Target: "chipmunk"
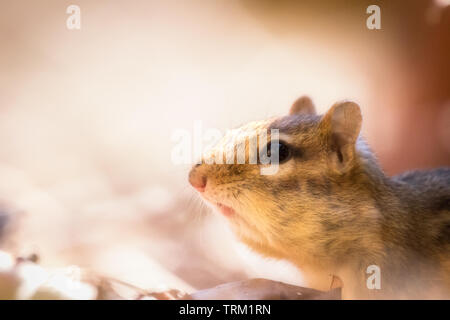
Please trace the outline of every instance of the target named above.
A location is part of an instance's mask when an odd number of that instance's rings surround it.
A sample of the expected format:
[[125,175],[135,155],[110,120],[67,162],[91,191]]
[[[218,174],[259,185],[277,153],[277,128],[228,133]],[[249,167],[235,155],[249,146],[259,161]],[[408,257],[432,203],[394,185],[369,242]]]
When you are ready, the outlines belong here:
[[[384,174],[375,157],[360,134],[362,119],[360,108],[355,102],[345,101],[336,103],[323,115],[317,115],[312,100],[302,96],[291,106],[288,116],[250,123],[239,128],[240,133],[253,134],[277,128],[280,137],[272,142],[270,133],[267,148],[275,143],[279,159],[279,170],[273,175],[262,175],[259,168],[268,164],[218,164],[213,161],[217,151],[233,144],[244,143],[247,161],[251,155],[248,141],[224,138],[190,170],[189,181],[204,199],[225,216],[238,239],[262,255],[290,261],[302,271],[309,287],[319,290],[330,290],[330,279],[337,279],[342,287],[342,299],[450,299],[450,168],[409,172],[389,178]],[[380,272],[379,287],[368,286],[369,266],[376,266]]]

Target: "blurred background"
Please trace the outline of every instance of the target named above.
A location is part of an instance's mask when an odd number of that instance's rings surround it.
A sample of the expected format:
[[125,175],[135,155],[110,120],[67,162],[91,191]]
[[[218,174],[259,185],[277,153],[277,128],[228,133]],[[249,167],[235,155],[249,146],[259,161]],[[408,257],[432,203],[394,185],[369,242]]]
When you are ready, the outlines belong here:
[[[175,165],[171,162],[172,133],[178,129],[193,130],[194,122],[200,120],[205,128],[227,129],[254,120],[286,114],[292,102],[300,95],[307,94],[314,100],[320,113],[326,110],[338,99],[353,99],[361,105],[364,118],[363,133],[374,150],[387,174],[392,175],[406,170],[450,165],[450,2],[443,0],[387,1],[281,1],[233,0],[229,1],[57,0],[2,0],[0,14],[0,247],[16,254],[38,253],[44,266],[62,266],[73,264],[146,288],[172,287],[188,291],[210,287],[224,282],[256,277],[263,277],[302,285],[301,274],[287,263],[261,258],[236,242],[222,218],[209,212],[189,187],[187,181],[189,166]],[[73,3],[81,8],[81,30],[68,30],[66,8]],[[381,8],[381,30],[368,30],[366,8],[374,3]]]

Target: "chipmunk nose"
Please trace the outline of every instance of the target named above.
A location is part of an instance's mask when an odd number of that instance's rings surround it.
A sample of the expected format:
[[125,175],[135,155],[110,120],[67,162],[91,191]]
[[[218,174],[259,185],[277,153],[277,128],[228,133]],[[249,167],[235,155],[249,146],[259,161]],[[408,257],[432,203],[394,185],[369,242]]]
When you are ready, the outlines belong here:
[[206,187],[207,182],[207,178],[201,171],[200,173],[199,166],[201,165],[195,165],[191,170],[189,174],[189,181],[192,186],[198,191],[200,192],[204,192]]

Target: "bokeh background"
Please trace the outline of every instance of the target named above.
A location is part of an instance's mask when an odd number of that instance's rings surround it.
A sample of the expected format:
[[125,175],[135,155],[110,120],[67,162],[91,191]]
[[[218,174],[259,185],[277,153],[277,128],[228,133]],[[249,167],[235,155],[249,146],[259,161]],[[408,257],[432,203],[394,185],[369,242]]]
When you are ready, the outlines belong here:
[[[189,166],[175,165],[171,162],[172,134],[177,129],[192,130],[195,121],[201,120],[205,128],[227,129],[249,121],[287,113],[291,103],[300,95],[308,94],[322,113],[338,99],[353,99],[361,105],[364,117],[363,133],[374,150],[387,174],[392,175],[405,170],[450,165],[450,2],[445,0],[385,1],[272,1],[242,0],[238,1],[48,0],[2,0],[0,14],[0,247],[16,254],[38,253],[44,266],[62,266],[73,264],[146,288],[172,287],[187,290],[207,288],[224,282],[260,276],[302,285],[301,274],[287,263],[261,258],[235,241],[222,218],[209,212],[189,187],[187,181]],[[381,7],[381,30],[368,30],[366,7],[375,3]],[[81,8],[81,30],[68,30],[66,9],[73,3]]]

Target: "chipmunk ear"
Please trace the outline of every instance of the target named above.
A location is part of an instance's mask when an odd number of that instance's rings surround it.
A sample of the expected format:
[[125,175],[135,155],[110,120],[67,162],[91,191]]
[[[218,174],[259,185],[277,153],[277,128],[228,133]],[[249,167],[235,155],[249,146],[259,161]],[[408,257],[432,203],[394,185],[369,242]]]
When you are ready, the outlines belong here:
[[299,114],[316,114],[315,107],[311,99],[307,96],[302,96],[296,100],[291,107],[289,113],[290,115]]
[[360,107],[354,102],[345,101],[341,102],[335,103],[327,113],[322,117],[320,124],[320,128],[326,138],[330,153],[330,164],[340,172],[343,172],[350,168],[355,156],[355,145],[360,132],[362,121],[362,117]]

